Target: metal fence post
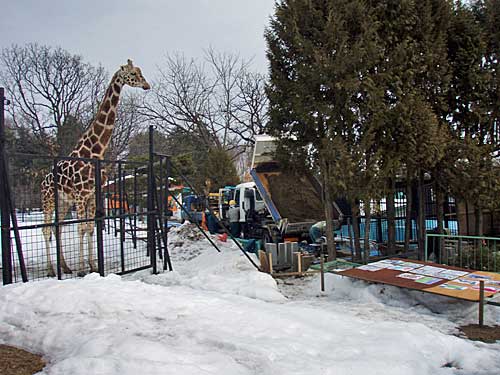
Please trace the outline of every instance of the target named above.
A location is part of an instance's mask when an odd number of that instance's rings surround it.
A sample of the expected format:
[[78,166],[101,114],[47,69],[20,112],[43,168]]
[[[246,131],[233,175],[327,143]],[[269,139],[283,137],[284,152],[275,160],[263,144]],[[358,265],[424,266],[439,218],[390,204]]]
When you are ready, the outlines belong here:
[[113,215],[112,213],[113,219],[113,227],[114,225],[113,232],[115,237],[117,237],[118,231],[117,226],[117,222],[116,218],[119,211],[117,208],[117,199],[119,199],[118,194],[119,196],[117,189],[119,185],[119,176],[117,182],[117,173],[115,170],[113,182],[112,209]]
[[166,156],[166,166],[165,187],[166,193],[165,197],[166,201],[166,211],[167,213],[165,223],[165,228],[163,228],[165,235],[164,261],[164,265],[163,269],[166,270],[167,268],[172,272],[172,266],[168,249],[168,234],[169,230],[168,225],[168,210],[169,212],[168,198],[170,194],[169,180],[171,172],[170,158]]
[[10,225],[10,208],[7,199],[6,182],[5,178],[8,172],[6,168],[7,163],[5,153],[5,139],[4,116],[4,107],[5,103],[4,88],[0,88],[0,178],[2,182],[0,185],[0,214],[2,254],[2,265],[3,283],[4,285],[12,283],[12,257],[11,248]]
[[110,205],[110,201],[112,198],[110,195],[110,189],[109,187],[111,179],[110,180],[109,175],[106,180],[107,181],[105,189],[105,195],[107,199],[106,200],[105,216],[107,216],[106,229],[108,234],[111,234],[110,227],[111,226],[110,221],[111,212]]
[[480,280],[479,300],[479,326],[482,327],[483,327],[484,321],[484,296],[485,298],[484,291],[484,287],[485,283],[484,280]]
[[59,200],[58,183],[59,177],[58,164],[58,160],[56,157],[53,161],[53,178],[54,200],[55,209],[54,210],[55,214],[54,223],[55,229],[56,251],[56,259],[57,277],[60,281],[62,279],[61,266],[61,235],[59,219]]
[[157,235],[157,246],[159,258],[163,262],[163,254],[161,250],[162,246],[161,245],[164,238],[164,225],[163,218],[164,214],[163,207],[164,207],[163,186],[162,182],[163,178],[163,158],[159,156],[158,160],[159,166],[159,177],[158,175],[159,187],[156,186],[156,175],[154,176],[155,186],[154,204],[155,210],[157,214],[157,220],[155,220],[155,226],[158,224],[158,228],[155,227],[155,232]]
[[125,251],[124,247],[125,237],[125,224],[124,215],[125,213],[123,205],[124,205],[124,172],[122,169],[122,163],[118,160],[118,196],[119,204],[118,208],[119,218],[120,251],[121,267],[121,271],[125,273]]
[[154,143],[153,145],[154,137],[154,126],[150,124],[149,129],[149,149],[148,172],[148,181],[147,204],[147,245],[149,252],[153,275],[157,273],[155,235],[155,229],[154,231],[155,223],[154,202],[154,196],[155,192],[154,187]]
[[101,276],[105,276],[104,265],[104,253],[103,238],[104,224],[103,219],[105,215],[104,212],[102,194],[102,187],[101,172],[102,168],[101,164],[101,160],[98,159],[96,162],[95,171],[95,190],[96,210],[95,215],[96,227],[97,253],[98,271]]
[[138,174],[137,168],[134,168],[133,191],[134,198],[133,199],[134,212],[133,221],[133,226],[132,233],[134,248],[135,250],[137,247],[137,226],[138,208],[138,204],[137,197],[138,193],[137,178],[137,172]]
[[320,277],[321,291],[324,292],[325,290],[324,270],[324,261],[323,246],[321,247],[320,266]]

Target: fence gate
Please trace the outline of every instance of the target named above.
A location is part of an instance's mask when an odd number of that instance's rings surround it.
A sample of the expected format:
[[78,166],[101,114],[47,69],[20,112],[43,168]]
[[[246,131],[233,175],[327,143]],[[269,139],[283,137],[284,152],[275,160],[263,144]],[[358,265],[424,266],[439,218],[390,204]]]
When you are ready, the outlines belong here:
[[[2,271],[3,284],[52,278],[64,279],[77,277],[93,271],[105,275],[112,273],[122,274],[149,268],[155,273],[161,269],[172,270],[167,245],[167,206],[169,167],[168,160],[154,155],[153,145],[150,141],[149,158],[148,163],[138,163],[124,160],[116,161],[66,157],[55,157],[5,152],[5,143],[3,110],[4,98],[1,88],[0,100],[0,200]],[[78,212],[76,202],[70,198],[72,186],[66,176],[75,169],[84,170],[85,177],[81,187],[89,192],[85,211]],[[55,182],[59,189],[52,189],[52,209],[43,211],[42,182],[48,174],[55,176],[48,185],[53,187]]]

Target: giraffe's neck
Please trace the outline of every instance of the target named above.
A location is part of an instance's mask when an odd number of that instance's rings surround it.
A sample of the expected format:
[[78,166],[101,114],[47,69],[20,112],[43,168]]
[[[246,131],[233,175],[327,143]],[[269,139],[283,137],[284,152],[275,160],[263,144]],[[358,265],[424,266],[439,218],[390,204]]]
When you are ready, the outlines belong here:
[[73,151],[70,156],[75,157],[103,159],[110,142],[112,133],[115,123],[117,108],[123,83],[116,73],[110,83],[94,120],[90,126],[83,134],[80,138],[76,147]]

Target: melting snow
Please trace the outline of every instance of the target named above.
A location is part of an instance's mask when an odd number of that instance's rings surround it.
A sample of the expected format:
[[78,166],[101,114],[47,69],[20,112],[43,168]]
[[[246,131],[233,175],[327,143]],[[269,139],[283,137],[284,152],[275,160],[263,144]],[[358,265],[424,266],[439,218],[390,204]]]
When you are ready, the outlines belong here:
[[[152,276],[147,270],[123,278],[113,275],[103,278],[93,273],[80,280],[50,280],[33,283],[12,285],[0,288],[0,343],[10,344],[44,354],[49,364],[41,374],[260,374],[382,374],[386,375],[461,374],[486,374],[497,375],[500,371],[500,343],[485,344],[456,337],[456,326],[464,321],[475,322],[477,305],[376,285],[371,285],[327,274],[327,292],[320,293],[318,277],[277,282],[268,275],[257,272],[234,244],[218,242],[223,253],[218,253],[206,240],[186,235],[186,226],[171,231],[169,241],[174,271]],[[485,313],[489,323],[500,323],[500,309],[488,308]]]

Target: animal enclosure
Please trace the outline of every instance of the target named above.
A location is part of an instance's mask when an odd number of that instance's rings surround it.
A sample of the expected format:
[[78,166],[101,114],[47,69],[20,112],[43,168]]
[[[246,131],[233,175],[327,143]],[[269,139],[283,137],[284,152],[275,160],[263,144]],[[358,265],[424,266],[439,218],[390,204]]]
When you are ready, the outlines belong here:
[[[150,160],[146,163],[139,163],[123,160],[116,161],[68,157],[54,157],[25,154],[9,154],[2,162],[8,166],[7,180],[2,178],[3,189],[10,194],[0,196],[0,207],[2,211],[2,261],[3,283],[38,280],[53,277],[60,279],[74,278],[90,272],[98,272],[103,276],[112,273],[122,274],[150,267],[156,273],[157,267],[171,269],[167,247],[168,157],[154,155],[150,149]],[[90,191],[85,212],[78,212],[75,198],[71,196],[68,185],[77,181]],[[80,179],[68,180],[67,175],[77,169],[84,170]],[[44,183],[51,176],[50,184]],[[46,188],[57,186],[57,190]]]

